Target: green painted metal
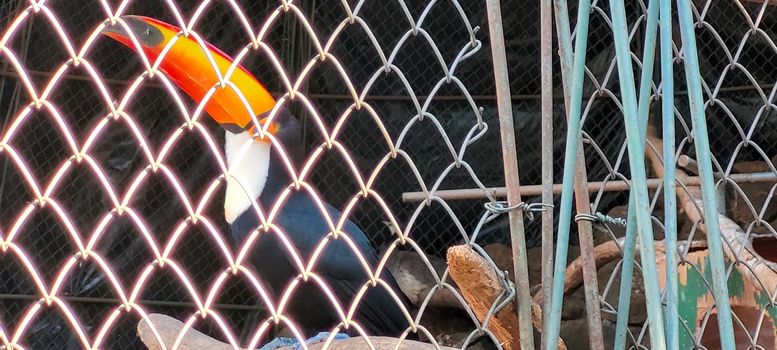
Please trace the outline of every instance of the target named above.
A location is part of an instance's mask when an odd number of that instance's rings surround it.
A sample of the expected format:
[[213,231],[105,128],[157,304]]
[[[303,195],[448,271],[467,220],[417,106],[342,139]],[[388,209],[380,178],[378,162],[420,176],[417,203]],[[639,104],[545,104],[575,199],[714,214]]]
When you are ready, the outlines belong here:
[[712,276],[711,280],[716,303],[721,344],[722,349],[734,349],[733,323],[726,285],[727,276],[721,235],[718,219],[719,213],[713,175],[711,156],[702,88],[701,76],[690,0],[678,0],[677,5],[680,30],[683,44],[684,60],[693,131],[699,174],[701,181],[704,220],[707,228],[706,234],[710,255]]
[[[577,39],[575,43],[574,66],[572,71],[567,132],[564,160],[563,187],[561,198],[561,207],[559,213],[559,229],[557,239],[551,299],[550,303],[551,307],[547,324],[547,335],[544,348],[548,350],[556,349],[560,330],[561,315],[563,303],[564,277],[567,264],[567,257],[569,242],[569,235],[572,218],[572,201],[577,149],[581,135],[582,97],[590,11],[590,0],[580,0],[578,7],[577,30]],[[571,41],[570,37],[562,40],[567,40]]]
[[[628,330],[628,322],[633,278],[634,260],[634,255],[637,237],[636,220],[636,199],[633,190],[629,196],[626,237],[623,250],[624,257],[621,272],[621,277],[618,302],[618,313],[616,321],[616,329],[614,345],[614,349],[625,349]],[[658,21],[658,7],[657,0],[651,0],[648,6],[647,14],[645,43],[642,58],[642,70],[641,74],[638,109],[639,113],[639,126],[640,144],[644,145],[646,137],[646,132],[650,107],[651,85],[655,59],[656,34]]]
[[671,0],[660,0],[661,38],[661,48],[660,52],[661,62],[662,94],[662,119],[664,182],[664,221],[666,274],[666,299],[665,314],[667,349],[679,349],[679,343],[678,286],[677,265],[678,261],[677,244],[677,214],[675,149],[676,145],[674,120],[675,116],[674,95],[673,51],[672,30],[672,11]]
[[[649,200],[645,164],[645,151],[641,136],[635,83],[629,47],[628,29],[623,0],[612,0],[610,4],[611,16],[622,99],[628,147],[629,162],[632,180],[631,190],[635,199],[636,208],[649,208]],[[662,317],[661,295],[658,283],[658,276],[651,218],[647,210],[636,210],[636,220],[638,236],[640,240],[640,249],[642,265],[644,288],[647,306],[648,322],[650,332],[651,348],[660,350],[666,348],[664,328]]]
[[[701,271],[689,265],[683,273],[687,277],[681,285],[678,278],[677,235],[677,223],[675,190],[674,88],[671,15],[671,0],[649,0],[648,5],[640,85],[637,92],[632,67],[628,27],[623,0],[610,0],[612,26],[627,136],[629,159],[645,159],[644,146],[650,101],[657,35],[657,22],[661,19],[662,112],[666,177],[664,181],[665,228],[666,240],[666,280],[668,285],[666,305],[662,307],[651,220],[648,213],[634,209],[648,207],[647,183],[644,162],[630,161],[632,184],[625,242],[615,339],[615,349],[625,348],[636,242],[640,239],[640,253],[642,258],[651,348],[655,349],[692,347],[698,312],[698,299],[713,293],[718,304],[720,333],[723,348],[733,348],[733,331],[728,297],[743,294],[743,281],[738,272],[726,273],[717,218],[718,213],[712,177],[708,136],[704,119],[704,110],[689,0],[678,0],[678,12],[685,50],[685,62],[693,118],[695,146],[698,155],[703,189],[703,198],[711,255],[705,259]],[[564,88],[569,91],[569,112],[558,238],[549,317],[546,323],[544,349],[553,349],[558,336],[563,298],[563,284],[571,220],[572,190],[574,175],[574,156],[581,133],[580,121],[590,6],[590,1],[582,0],[578,5],[575,51],[571,53],[571,33],[567,30],[559,29],[560,51],[570,53],[561,56],[565,81]],[[554,0],[557,24],[569,23],[565,0]],[[760,296],[759,302],[776,314],[777,310],[768,300],[768,296]]]
[[[684,274],[686,277],[684,282],[678,282],[678,312],[680,320],[683,322],[685,331],[679,331],[679,349],[692,349],[697,344],[694,340],[697,330],[697,316],[699,312],[699,301],[703,298],[708,298],[712,296],[710,282],[713,278],[712,269],[709,256],[704,256],[701,260],[693,263],[684,265]],[[743,276],[734,268],[727,282],[727,291],[731,297],[744,297],[744,283]]]

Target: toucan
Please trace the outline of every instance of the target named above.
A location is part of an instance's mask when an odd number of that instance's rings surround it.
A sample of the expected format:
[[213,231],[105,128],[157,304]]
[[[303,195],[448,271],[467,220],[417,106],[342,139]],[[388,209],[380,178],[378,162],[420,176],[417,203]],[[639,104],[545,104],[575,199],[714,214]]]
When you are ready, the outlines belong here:
[[[343,236],[334,237],[325,214],[335,223],[341,220],[342,212],[323,200],[324,213],[316,201],[315,192],[296,185],[283,158],[289,159],[296,169],[300,169],[305,160],[300,122],[286,107],[275,107],[276,101],[264,86],[244,66],[237,66],[229,79],[242,94],[243,98],[230,86],[217,88],[204,108],[205,112],[225,129],[224,151],[229,174],[225,191],[224,214],[235,243],[239,248],[253,232],[263,227],[253,202],[267,215],[283,190],[292,189],[271,221],[287,237],[290,244],[306,263],[319,243],[329,235],[329,241],[313,270],[324,281],[347,315],[350,306],[363,286],[370,286],[357,307],[352,319],[369,335],[400,336],[407,331],[413,339],[411,318],[413,307],[389,271],[384,268],[379,277],[386,284],[372,284],[362,264]],[[223,76],[233,62],[232,58],[214,46],[191,35],[184,35],[178,27],[149,17],[139,16],[121,16],[122,21],[106,26],[102,33],[136,51],[141,49],[152,65],[171,40],[177,37],[159,66],[160,71],[196,102],[200,102],[211,88],[219,83],[213,63]],[[271,231],[262,231],[246,260],[272,293],[276,306],[288,285],[302,273],[288,252],[281,236]],[[299,285],[283,314],[290,318],[303,336],[332,330],[343,321],[327,295],[319,285],[310,279]],[[373,272],[378,264],[378,256],[363,231],[353,221],[347,220],[341,231],[350,238]],[[338,331],[354,335],[360,334],[355,327],[342,325]],[[286,157],[276,150],[274,145],[281,145]],[[127,28],[135,35],[136,42],[128,35]],[[389,294],[386,285],[394,292]]]

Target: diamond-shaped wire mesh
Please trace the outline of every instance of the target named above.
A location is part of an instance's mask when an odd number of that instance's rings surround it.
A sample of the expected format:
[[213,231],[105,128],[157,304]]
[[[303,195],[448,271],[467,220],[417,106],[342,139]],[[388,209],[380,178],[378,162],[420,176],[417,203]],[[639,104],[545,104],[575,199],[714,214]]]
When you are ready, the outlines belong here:
[[[191,1],[93,1],[79,3],[10,1],[0,5],[0,22],[3,26],[0,101],[3,110],[0,203],[0,236],[3,242],[0,269],[0,339],[4,345],[31,348],[141,348],[134,326],[151,311],[194,322],[194,328],[223,341],[263,343],[271,330],[260,326],[274,322],[250,280],[252,266],[230,278],[238,250],[223,219],[222,132],[206,116],[190,119],[198,103],[164,87],[162,78],[149,78],[140,56],[95,33],[116,13],[148,15],[179,26],[187,25],[194,13],[204,10],[192,30],[231,56],[247,49],[240,61],[303,122],[305,149],[313,165],[305,181],[316,187],[321,199],[342,210],[364,190],[358,184],[367,180],[381,160],[388,160],[371,186],[373,197],[357,201],[345,214],[364,230],[373,246],[382,253],[403,234],[418,246],[418,252],[406,244],[398,249],[439,258],[448,246],[467,241],[484,214],[483,202],[402,203],[402,193],[431,187],[438,181],[441,188],[497,186],[503,183],[498,134],[489,56],[481,43],[485,12],[476,3],[443,2],[315,1],[311,2]],[[460,346],[469,336],[481,336],[479,324],[463,310],[443,311],[431,309],[411,314],[424,332],[443,344]],[[378,122],[364,108],[353,111],[335,140],[343,145],[344,154],[325,147],[335,126],[357,102],[372,107]],[[261,41],[268,49],[250,49],[259,28],[267,29]],[[284,81],[297,82],[301,83],[295,100]],[[331,39],[327,60],[319,60],[320,48]],[[249,22],[254,33],[246,34],[240,20]],[[457,162],[467,163],[474,173],[454,166]],[[400,225],[398,233],[385,223],[394,220]],[[534,41],[522,50],[527,57],[533,51]],[[395,70],[382,72],[388,57]],[[306,109],[302,98],[308,99],[316,112]],[[367,94],[355,101],[350,91]],[[273,61],[283,66],[283,73],[274,69]],[[490,239],[505,241],[503,232]],[[398,150],[407,157],[389,157]],[[334,61],[347,73],[343,77]],[[180,99],[188,115],[181,112]]]
[[[0,254],[0,340],[17,339],[24,348],[82,348],[79,331],[92,346],[101,327],[108,326],[101,348],[141,348],[134,329],[140,317],[136,309],[128,313],[110,279],[115,277],[125,298],[137,282],[182,223],[187,238],[176,244],[169,258],[186,270],[186,281],[168,268],[159,268],[144,283],[135,301],[146,312],[158,312],[185,320],[200,311],[185,285],[192,284],[201,298],[230,263],[214,240],[213,231],[231,241],[223,215],[223,187],[207,195],[219,174],[219,154],[212,154],[203,135],[181,127],[187,120],[159,79],[146,79],[125,108],[130,120],[106,118],[111,110],[99,91],[104,88],[118,101],[145,69],[137,55],[104,38],[94,41],[84,58],[101,76],[96,82],[84,66],[70,65],[44,100],[44,108],[34,108],[35,99],[71,57],[67,45],[78,52],[95,29],[124,1],[82,1],[76,9],[67,1],[30,2],[19,0],[0,3],[0,27],[4,36],[0,75],[3,151],[0,155],[0,236],[16,247]],[[443,189],[503,186],[494,85],[487,40],[485,7],[478,1],[409,2],[399,1],[316,1],[292,3],[298,14],[284,10],[281,2],[212,1],[193,30],[228,54],[235,54],[252,42],[237,19],[244,15],[256,32],[274,12],[281,14],[264,39],[292,82],[317,55],[315,41],[325,42],[348,16],[344,3],[366,23],[370,33],[352,24],[340,33],[330,51],[347,73],[346,81],[330,62],[316,64],[299,88],[318,112],[312,115],[296,100],[286,104],[303,122],[307,154],[320,148],[326,137],[315,125],[318,117],[330,131],[354,101],[348,89],[351,84],[359,93],[382,66],[378,51],[387,56],[396,51],[394,62],[414,91],[409,91],[394,73],[381,74],[364,99],[375,111],[393,143],[407,127],[401,147],[412,161],[391,160],[380,171],[372,187],[386,203],[404,231],[420,248],[422,256],[443,258],[446,248],[476,234],[480,245],[509,243],[509,226],[503,216],[474,231],[484,212],[482,200],[419,203],[402,201],[402,194],[438,184]],[[743,235],[767,247],[774,234],[773,182],[737,183],[729,175],[752,173],[777,175],[772,159],[777,153],[772,119],[777,49],[774,43],[777,6],[756,1],[695,0],[694,7],[708,124],[719,188],[725,189],[726,214],[743,229]],[[583,125],[589,182],[629,179],[608,2],[595,0],[591,17]],[[540,139],[538,1],[503,1],[505,30],[522,185],[540,184]],[[337,138],[349,156],[325,150],[308,177],[324,200],[343,209],[361,190],[348,165],[352,162],[365,180],[391,149],[367,112],[355,110]],[[229,332],[245,345],[266,317],[259,306],[262,302],[245,279],[232,279],[208,308],[222,316],[231,331],[225,333],[211,316],[197,321],[196,329],[225,341]],[[739,344],[767,346],[771,332],[756,325],[770,324],[775,290],[769,286],[761,297],[762,312],[734,307]],[[398,238],[385,222],[390,219],[375,201],[360,200],[348,216],[364,230],[373,246],[382,252]],[[694,157],[679,34],[675,33],[675,72],[678,154]],[[176,10],[187,23],[202,1],[128,1],[123,13],[148,15],[176,24]],[[683,345],[715,347],[715,307],[707,307],[698,315],[683,315],[688,323],[680,330]],[[598,269],[605,329],[614,329],[620,273],[618,259]],[[289,92],[264,53],[252,50],[241,62],[278,97]],[[463,311],[454,315],[467,323],[454,331],[434,324],[441,311],[429,309],[419,318],[438,340],[455,346],[478,327]],[[639,276],[635,278],[629,326],[631,346],[649,348]],[[567,295],[562,334],[571,344],[588,344],[579,328],[581,288]],[[594,211],[625,217],[626,192],[591,191]],[[646,2],[627,2],[634,58],[641,57]],[[680,251],[688,277],[704,292],[710,286],[704,262],[694,258],[700,247]],[[489,128],[462,156],[476,176],[457,166],[446,141],[458,152],[481,119]],[[101,180],[105,179],[121,200],[133,183],[140,184],[127,205],[133,214],[115,215],[116,205]],[[564,130],[563,101],[555,100],[554,152],[562,154]],[[703,226],[685,219],[679,232],[686,248],[704,237]],[[210,196],[201,214],[210,220],[214,230],[188,221],[187,199],[195,206],[205,196]],[[175,179],[149,169],[150,162],[173,137],[178,139],[163,162]],[[655,189],[651,209],[658,239],[662,239],[662,191]],[[597,244],[623,236],[624,229],[611,225],[598,225]],[[429,97],[453,62],[466,91],[446,82]],[[78,260],[79,243],[85,245],[96,232],[101,232],[91,259]],[[219,128],[205,116],[198,119],[217,146],[224,143]],[[527,247],[540,245],[538,221],[527,221]],[[729,269],[729,284],[742,280],[745,252],[736,252],[741,264]],[[40,285],[48,292],[58,277],[63,283],[52,298],[63,304],[47,305]],[[74,159],[97,128],[102,128],[86,154],[94,163]],[[558,56],[554,56],[555,96],[562,96]],[[410,124],[417,113],[415,97],[431,116]],[[563,157],[555,157],[554,179],[560,182]],[[463,60],[456,55],[467,49],[475,53]],[[429,37],[414,33],[413,20]],[[187,193],[183,199],[175,190],[176,182]],[[106,261],[109,271],[99,267],[96,256]],[[190,113],[197,104],[183,97]],[[755,251],[768,258],[769,252],[755,245]],[[650,124],[660,131],[658,113]],[[45,189],[55,181],[59,185],[49,194]],[[465,91],[482,110],[473,109]],[[131,125],[141,132],[141,147]],[[306,33],[305,24],[314,29],[315,37]],[[117,310],[121,315],[113,321],[108,317]],[[483,47],[469,48],[481,39]],[[654,110],[661,96],[654,95]]]
[[[777,150],[773,128],[774,84],[777,79],[774,21],[777,15],[777,7],[770,1],[713,1],[697,0],[692,2],[703,85],[708,130],[724,228],[724,248],[728,262],[728,280],[734,319],[734,330],[738,348],[774,348],[773,306],[775,286],[765,278],[773,268],[769,242],[775,238],[773,191],[777,179],[773,160]],[[678,168],[692,178],[678,178],[678,234],[680,242],[680,348],[720,348],[716,311],[711,293],[712,278],[706,253],[705,230],[693,205],[700,199],[699,184],[693,161],[695,157],[680,34],[674,12],[674,71]],[[592,5],[584,105],[583,128],[588,168],[605,170],[589,172],[589,181],[610,181],[630,179],[618,82],[608,1],[594,1]],[[601,297],[605,344],[612,344],[617,314],[622,260],[617,258],[598,267],[599,290]],[[631,349],[650,348],[641,271],[637,267],[633,283],[627,344]],[[626,2],[635,75],[639,77],[645,33],[647,1]],[[628,198],[622,193],[615,194],[600,189],[592,192],[592,210],[616,217],[626,218]],[[656,247],[663,249],[664,229],[663,189],[652,187],[650,209],[654,224]],[[662,85],[658,62],[654,79],[649,134],[661,139],[661,96],[657,89]],[[623,237],[626,229],[614,224],[597,224],[594,235],[595,245]],[[649,143],[647,165],[654,178],[661,162],[661,144]],[[583,297],[582,285],[565,296],[566,312],[572,314],[577,300]],[[587,334],[562,326],[562,337],[587,344]],[[660,250],[659,265],[664,266],[663,250]],[[749,248],[741,248],[743,242],[751,242]]]

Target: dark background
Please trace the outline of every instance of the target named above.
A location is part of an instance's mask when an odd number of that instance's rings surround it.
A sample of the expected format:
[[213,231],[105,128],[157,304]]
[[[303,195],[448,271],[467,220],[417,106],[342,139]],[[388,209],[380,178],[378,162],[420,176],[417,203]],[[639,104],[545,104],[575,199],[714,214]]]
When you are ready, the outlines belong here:
[[[432,6],[422,26],[434,43],[411,33],[398,51],[394,62],[414,91],[408,92],[397,74],[379,74],[366,99],[376,111],[394,142],[417,111],[410,96],[417,96],[421,104],[445,74],[432,48],[438,49],[447,67],[471,39],[464,20],[479,28],[475,36],[484,47],[459,64],[455,73],[478,106],[489,129],[483,138],[468,146],[464,159],[485,187],[504,185],[485,3],[465,0],[459,4],[467,18],[461,16],[453,1],[440,1]],[[763,158],[754,148],[734,151],[746,138],[737,128],[754,129],[752,140],[768,158],[777,151],[770,107],[762,111],[757,125],[752,125],[765,103],[755,86],[761,86],[768,97],[777,71],[773,42],[777,11],[766,11],[760,27],[766,35],[746,35],[750,28],[734,1],[711,1],[703,18],[710,25],[696,32],[707,98],[717,85],[721,88],[707,110],[713,151],[720,168],[733,161]],[[607,4],[600,4],[592,15],[588,51],[588,77],[584,93],[586,148],[589,181],[628,177],[628,161],[618,162],[624,138]],[[540,104],[539,9],[537,1],[503,1],[503,15],[522,185],[540,184]],[[484,211],[485,199],[426,204],[402,202],[401,194],[422,189],[408,162],[398,158],[384,168],[374,185],[404,229],[417,212],[410,235],[427,255],[443,257],[446,248],[471,235]],[[457,153],[476,121],[476,113],[456,84],[443,84],[427,109],[442,126],[442,134],[429,117],[409,128],[402,145],[429,189],[455,161],[445,142],[449,140]],[[25,221],[14,241],[30,257],[47,285],[77,249],[50,205],[37,210]],[[41,187],[72,154],[53,119],[43,110],[33,112],[8,143],[25,161]],[[28,19],[8,43],[39,92],[69,56],[45,16],[40,13]],[[53,195],[86,241],[113,206],[90,167],[73,165]],[[90,339],[119,303],[104,274],[92,261],[73,269],[61,291]],[[70,68],[48,99],[57,107],[80,146],[108,109],[84,68]],[[126,123],[113,120],[89,152],[121,195],[149,162]],[[126,214],[113,219],[97,247],[127,290],[154,256],[137,228]],[[149,174],[130,205],[160,243],[166,241],[188,214],[165,176],[160,172]],[[155,154],[184,120],[157,79],[144,82],[127,109]],[[218,174],[215,160],[200,137],[190,133],[175,145],[166,163],[192,198],[200,199]],[[23,313],[41,296],[14,253],[0,253],[0,322],[6,331],[15,329]],[[121,45],[101,37],[85,57],[95,66],[115,99],[123,95],[142,70],[139,58]],[[173,256],[203,291],[226,263],[202,225],[191,225]],[[331,49],[359,92],[382,65],[365,31],[354,25],[345,29]],[[332,63],[320,63],[302,87],[330,130],[353,101]],[[289,14],[281,15],[268,34],[268,42],[293,79],[317,53],[298,18]],[[356,111],[340,136],[365,179],[389,149],[368,113]],[[367,1],[360,12],[386,56],[412,28],[398,1]],[[235,54],[249,41],[227,1],[215,1],[194,29],[228,54]],[[177,277],[166,269],[153,275],[141,296],[145,310],[185,317],[196,311]],[[6,151],[0,154],[0,232],[4,237],[24,208],[35,198]],[[311,178],[325,199],[341,209],[359,190],[341,155],[331,150],[317,164]],[[106,16],[98,1],[48,1],[49,6],[77,50]],[[236,281],[223,291],[217,308],[243,340],[249,336],[259,316],[258,301],[243,281]],[[81,347],[56,308],[44,308],[29,326],[22,343],[37,348]],[[31,101],[7,55],[0,60],[0,119],[2,135]],[[304,1],[299,6],[323,43],[346,16],[340,1]],[[352,216],[378,248],[392,241],[391,233],[382,222],[388,218],[374,201],[362,201]],[[554,47],[555,117],[555,180],[560,183],[565,130],[558,61]],[[287,92],[262,52],[251,52],[243,62],[276,96]],[[105,348],[139,348],[134,332],[138,314],[124,314],[108,335]],[[678,139],[686,138],[690,127],[682,68],[676,64]],[[256,31],[278,5],[275,1],[241,1],[240,5]],[[124,13],[152,16],[176,24],[164,1],[134,1]],[[442,178],[439,189],[476,188],[478,183],[465,167],[454,168]],[[628,1],[629,24],[638,23],[631,49],[641,57],[645,5],[638,1]],[[305,143],[309,150],[319,146],[323,139],[298,101],[288,104],[305,125]],[[485,226],[478,242],[509,242],[506,220],[498,219]],[[0,27],[3,33],[27,5],[25,1],[8,1],[0,5]],[[223,189],[208,204],[206,214],[222,233],[228,232],[222,214]],[[599,193],[594,209],[603,212],[626,201],[626,193]],[[540,244],[539,222],[527,221],[527,243],[530,248]],[[423,1],[407,1],[408,10],[416,20],[428,5]],[[198,1],[178,1],[179,9],[188,19],[193,13]],[[220,145],[224,136],[210,120],[204,121]],[[219,336],[213,324],[198,322],[198,328]],[[729,71],[734,53],[743,67]],[[685,145],[684,153],[693,156],[693,145]],[[753,14],[758,8],[756,4],[745,6]]]

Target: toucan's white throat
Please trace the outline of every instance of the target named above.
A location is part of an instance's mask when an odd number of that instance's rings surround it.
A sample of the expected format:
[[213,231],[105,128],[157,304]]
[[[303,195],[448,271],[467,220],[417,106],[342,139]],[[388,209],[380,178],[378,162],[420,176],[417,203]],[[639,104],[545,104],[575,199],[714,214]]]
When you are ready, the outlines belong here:
[[267,180],[269,170],[271,150],[271,144],[266,142],[254,141],[247,131],[237,134],[225,131],[225,152],[228,171],[224,208],[226,221],[231,224],[243,213],[252,206],[252,201],[260,196]]

